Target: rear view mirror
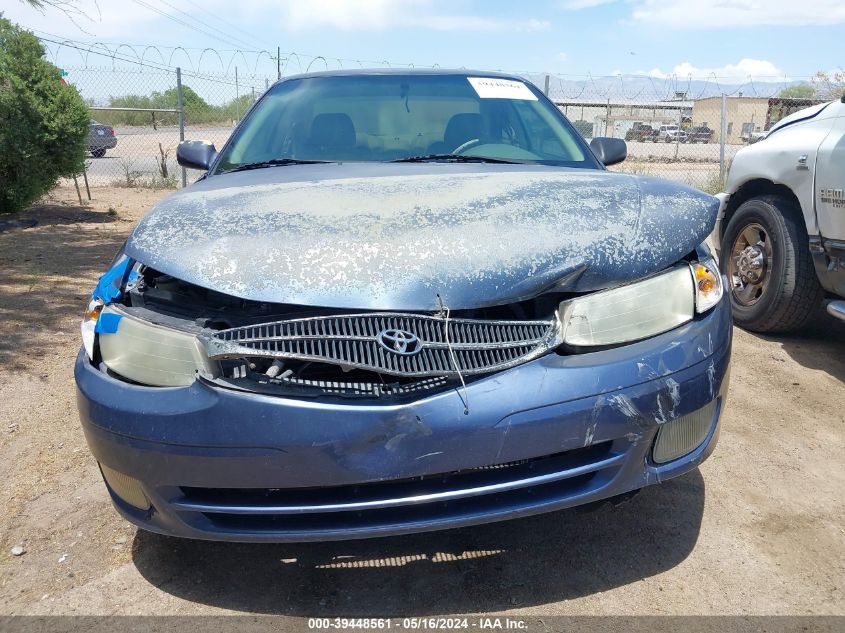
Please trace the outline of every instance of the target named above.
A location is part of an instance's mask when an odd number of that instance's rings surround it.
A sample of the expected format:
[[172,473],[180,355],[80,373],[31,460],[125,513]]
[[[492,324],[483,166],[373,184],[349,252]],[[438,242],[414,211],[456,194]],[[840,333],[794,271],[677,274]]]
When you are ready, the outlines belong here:
[[177,161],[179,165],[183,167],[207,171],[216,157],[217,153],[214,144],[204,141],[182,141],[177,148]]
[[602,163],[607,166],[619,163],[625,160],[627,156],[627,146],[624,140],[610,137],[595,137],[590,142],[590,147]]

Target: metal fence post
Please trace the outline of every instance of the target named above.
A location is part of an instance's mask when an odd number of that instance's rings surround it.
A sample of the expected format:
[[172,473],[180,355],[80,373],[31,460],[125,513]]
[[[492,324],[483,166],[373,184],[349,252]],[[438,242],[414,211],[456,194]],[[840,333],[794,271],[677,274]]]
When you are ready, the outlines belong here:
[[544,90],[544,94],[548,97],[550,89],[550,77],[547,73],[545,76]]
[[720,167],[719,171],[720,177],[720,186],[725,182],[726,174],[725,150],[727,131],[727,96],[722,93],[721,98],[720,127],[720,154],[719,163]]
[[[177,108],[179,112],[178,116],[179,126],[179,132],[180,142],[184,141],[185,137],[185,118],[183,94],[181,75],[181,68],[177,66],[176,70],[177,92]],[[181,183],[183,188],[186,187],[186,170],[183,166],[181,169]]]
[[240,118],[240,109],[239,92],[238,69],[235,65],[235,87],[236,97],[235,101],[236,111],[236,123]]
[[682,105],[679,105],[678,114],[678,123],[677,121],[678,132],[676,136],[675,147],[675,151],[674,158],[677,162],[679,152],[680,140],[680,136],[682,128],[683,116],[683,109]]

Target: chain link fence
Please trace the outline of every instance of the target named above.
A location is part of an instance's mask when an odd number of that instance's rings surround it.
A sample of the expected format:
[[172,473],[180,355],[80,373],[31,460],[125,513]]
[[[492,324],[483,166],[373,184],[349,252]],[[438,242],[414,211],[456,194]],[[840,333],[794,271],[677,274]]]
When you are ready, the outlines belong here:
[[180,141],[186,139],[201,139],[210,141],[221,147],[239,120],[275,78],[250,75],[242,77],[236,71],[233,76],[162,71],[157,69],[95,68],[65,68],[68,83],[74,84],[90,106],[89,155],[84,176],[90,187],[144,187],[160,189],[175,189],[196,179],[201,173],[194,170],[183,170],[176,163],[176,149]]
[[741,148],[762,139],[767,131],[782,118],[794,112],[821,102],[817,100],[770,97],[750,97],[721,95],[689,100],[682,94],[679,98],[665,101],[613,101],[599,102],[580,99],[554,99],[557,105],[587,139],[601,135],[624,139],[628,147],[628,158],[614,170],[654,176],[682,182],[710,193],[721,192],[732,158]]
[[[177,188],[196,179],[200,174],[192,169],[184,171],[175,164],[176,147],[182,138],[212,141],[219,149],[254,101],[276,80],[276,76],[238,74],[238,67],[226,75],[153,69],[142,66],[114,68],[67,68],[68,82],[76,86],[91,108],[90,157],[85,166],[89,186]],[[688,93],[658,94],[659,89],[641,89],[635,99],[614,98],[596,84],[571,85],[561,82],[550,91],[548,76],[526,76],[544,90],[586,139],[604,135],[624,139],[628,146],[628,159],[613,169],[679,181],[711,193],[720,192],[732,158],[739,149],[760,139],[780,118],[821,101],[770,96],[714,95],[703,92],[696,98],[689,98]]]

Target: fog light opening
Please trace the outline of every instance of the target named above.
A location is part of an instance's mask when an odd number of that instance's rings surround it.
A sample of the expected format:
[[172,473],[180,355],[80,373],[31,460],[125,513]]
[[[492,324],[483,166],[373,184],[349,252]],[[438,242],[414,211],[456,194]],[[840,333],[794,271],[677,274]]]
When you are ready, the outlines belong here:
[[141,510],[147,510],[152,506],[144,493],[139,481],[129,476],[114,470],[102,464],[99,464],[103,476],[110,489],[115,495],[128,504]]
[[658,464],[667,463],[688,454],[700,446],[707,436],[713,424],[717,400],[713,400],[702,408],[689,414],[666,423],[661,426],[654,445],[652,456],[653,461]]

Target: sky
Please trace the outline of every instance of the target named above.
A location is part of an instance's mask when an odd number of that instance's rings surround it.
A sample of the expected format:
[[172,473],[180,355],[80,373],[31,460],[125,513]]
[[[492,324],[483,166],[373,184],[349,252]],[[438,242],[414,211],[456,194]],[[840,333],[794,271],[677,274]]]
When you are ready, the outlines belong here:
[[[80,42],[128,43],[136,46],[185,47],[196,63],[200,49],[274,51],[278,45],[284,53],[296,52],[303,56],[299,63],[321,70],[323,63],[314,56],[326,57],[330,67],[384,64],[473,68],[517,72],[546,72],[568,76],[648,75],[653,77],[716,78],[727,81],[799,79],[845,67],[845,0],[551,0],[544,2],[482,0],[208,0],[70,0],[79,9],[68,14],[47,6],[42,13],[19,0],[4,0],[0,8],[8,18],[46,38],[47,33]],[[222,62],[209,54],[203,55],[203,69],[220,72],[233,56],[227,52]],[[244,65],[254,64],[258,53],[250,53]],[[293,57],[288,72],[299,70]],[[271,64],[266,55],[260,63]]]

